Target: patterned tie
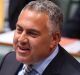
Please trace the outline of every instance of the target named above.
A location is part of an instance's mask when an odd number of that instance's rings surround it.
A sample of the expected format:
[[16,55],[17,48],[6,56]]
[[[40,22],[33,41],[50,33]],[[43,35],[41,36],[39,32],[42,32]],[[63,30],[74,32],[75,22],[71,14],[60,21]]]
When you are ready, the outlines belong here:
[[20,75],[42,75],[40,74],[34,69],[33,69],[32,65],[27,66],[25,65],[24,64],[22,70],[17,74]]
[[25,70],[24,75],[29,75],[30,73],[33,69],[32,70],[32,65],[28,65],[26,69],[25,67]]

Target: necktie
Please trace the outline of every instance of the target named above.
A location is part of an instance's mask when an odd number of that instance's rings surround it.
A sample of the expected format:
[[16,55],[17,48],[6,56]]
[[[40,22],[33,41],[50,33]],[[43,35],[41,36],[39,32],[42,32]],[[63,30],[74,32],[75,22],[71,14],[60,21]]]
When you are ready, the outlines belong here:
[[34,69],[33,68],[31,65],[28,66],[24,65],[22,69],[23,70],[19,72],[18,75],[36,75],[34,74],[41,75]]
[[25,71],[24,75],[29,75],[30,73],[33,69],[32,70],[32,65],[28,65],[26,69],[25,67]]
[[4,23],[4,0],[0,0],[0,32],[3,32],[3,29],[4,25],[3,27]]
[[34,69],[33,69],[32,65],[31,65],[27,66],[27,68],[25,70],[24,75],[36,75],[34,74],[41,75]]

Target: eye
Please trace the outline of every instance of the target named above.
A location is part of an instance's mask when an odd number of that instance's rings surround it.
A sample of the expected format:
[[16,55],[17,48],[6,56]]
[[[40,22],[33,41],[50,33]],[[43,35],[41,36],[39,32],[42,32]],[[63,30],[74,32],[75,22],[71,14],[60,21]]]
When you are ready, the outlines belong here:
[[28,31],[27,34],[32,37],[35,38],[39,36],[40,35],[39,32],[32,30],[30,31]]
[[22,31],[22,28],[17,26],[16,29],[17,33],[20,33],[18,34],[22,33],[23,29]]

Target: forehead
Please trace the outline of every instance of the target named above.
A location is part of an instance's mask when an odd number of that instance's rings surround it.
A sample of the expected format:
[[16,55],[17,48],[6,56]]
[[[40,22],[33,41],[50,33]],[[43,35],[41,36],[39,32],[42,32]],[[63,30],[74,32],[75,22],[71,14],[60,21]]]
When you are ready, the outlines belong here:
[[47,25],[49,19],[47,14],[45,13],[35,11],[31,10],[23,10],[20,15],[18,19],[18,22],[16,23],[20,24],[24,24],[24,25],[29,23],[33,24],[37,25],[36,24],[40,26],[41,25]]
[[32,10],[26,9],[27,10],[23,10],[20,15],[19,18],[20,19],[21,18],[22,19],[26,18],[27,20],[30,19],[36,20],[41,19],[48,20],[48,16],[47,13],[43,12],[40,12]]

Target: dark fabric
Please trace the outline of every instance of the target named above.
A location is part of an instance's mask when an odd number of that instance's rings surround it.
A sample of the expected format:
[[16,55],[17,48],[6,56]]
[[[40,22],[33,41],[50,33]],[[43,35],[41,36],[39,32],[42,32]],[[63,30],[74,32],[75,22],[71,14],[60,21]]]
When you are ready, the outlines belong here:
[[[69,54],[61,47],[59,45],[59,49],[60,49],[58,54],[57,55],[51,62],[45,70],[42,75],[80,75],[80,63],[79,63]],[[15,52],[12,52],[8,54],[8,56],[7,54],[3,60],[1,65],[0,66],[0,75],[16,75],[17,73],[20,69],[21,66],[22,68],[22,64],[20,64],[20,63],[16,61],[15,54]]]
[[58,54],[55,58],[49,65],[44,72],[43,75],[80,75],[80,63],[79,63],[68,53],[61,47],[59,47],[60,50]]
[[2,63],[1,61],[0,70],[0,75],[17,75],[18,69],[19,71],[21,66],[22,68],[22,64],[17,61],[16,60],[15,52],[11,52],[9,53],[4,57]]
[[73,17],[69,19],[64,23],[63,28],[62,36],[67,37],[73,38],[77,38],[80,39],[80,4],[79,6]]
[[14,30],[15,29],[18,16],[20,13],[22,9],[28,2],[33,1],[31,0],[10,0],[9,5],[9,21],[11,30]]

